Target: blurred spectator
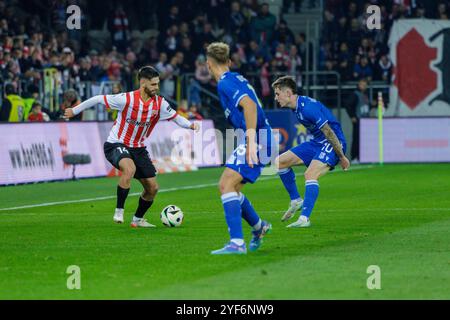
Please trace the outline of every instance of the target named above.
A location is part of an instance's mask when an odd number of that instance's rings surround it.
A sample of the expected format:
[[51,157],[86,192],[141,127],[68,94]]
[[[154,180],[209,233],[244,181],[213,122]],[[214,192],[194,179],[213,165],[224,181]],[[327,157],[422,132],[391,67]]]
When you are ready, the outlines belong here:
[[23,117],[25,108],[24,100],[17,94],[15,87],[11,84],[7,84],[5,87],[5,96],[2,103],[0,113],[0,121],[15,122],[19,122],[23,121]]
[[192,35],[190,35],[190,31],[189,24],[186,22],[182,22],[179,26],[179,36],[182,40],[184,38],[188,38]]
[[169,10],[169,14],[167,15],[163,21],[163,23],[160,23],[160,31],[163,31],[168,29],[172,26],[174,25],[178,25],[180,23],[179,12],[179,7],[176,5],[172,5]]
[[38,122],[49,121],[50,119],[48,115],[46,113],[42,112],[42,106],[40,102],[34,102],[30,113],[27,119],[28,119],[29,122]]
[[325,10],[324,14],[323,31],[323,39],[326,41],[335,41],[337,36],[336,29],[337,31],[338,25],[334,15],[329,11]]
[[339,73],[341,77],[341,81],[348,81],[352,80],[352,72],[351,61],[348,59],[341,59],[343,60],[339,60],[337,68],[337,70]]
[[167,56],[172,56],[175,52],[177,49],[179,45],[178,26],[176,25],[172,25],[165,33],[161,32],[159,36],[159,45],[160,51],[164,51],[169,55]]
[[390,83],[392,67],[392,64],[390,60],[387,55],[382,55],[378,64],[379,71],[378,71],[381,76],[379,80],[381,80]]
[[367,58],[370,48],[371,48],[369,39],[367,38],[362,38],[360,44],[356,53],[360,55],[361,56],[366,56]]
[[203,120],[203,116],[199,113],[197,109],[197,105],[194,104],[190,106],[188,113],[188,119],[191,120]]
[[367,94],[368,81],[365,79],[361,79],[358,83],[357,88],[351,96],[347,104],[348,108],[348,113],[351,119],[353,125],[353,129],[351,153],[351,158],[355,163],[359,161],[359,146],[360,118],[369,117],[370,113],[370,104],[369,98]]
[[159,52],[158,43],[156,37],[151,37],[145,41],[143,46],[142,47],[141,51],[138,56],[139,63],[140,65],[153,64],[157,62],[159,57]]
[[108,24],[108,28],[111,33],[113,46],[116,46],[120,52],[125,52],[125,51],[129,44],[130,34],[129,21],[126,13],[123,8],[122,4],[118,3],[116,6],[114,11],[110,17]]
[[348,21],[346,16],[341,16],[338,21],[335,32],[336,32],[336,40],[340,43],[347,41],[347,35],[349,31],[348,26]]
[[253,17],[256,17],[259,10],[258,0],[244,0],[244,2],[242,5],[242,12],[248,22],[250,22]]
[[275,28],[276,24],[276,18],[273,14],[269,12],[269,6],[267,3],[263,3],[260,7],[259,14],[251,19],[251,24],[250,26],[253,40],[255,40],[259,43],[271,44]]
[[88,55],[87,57],[81,58],[80,61],[80,68],[78,72],[78,74],[80,81],[94,81],[96,78],[94,73],[92,69],[92,65],[91,60]]
[[242,41],[247,39],[247,26],[246,19],[241,10],[241,6],[239,1],[233,1],[231,4],[231,12],[228,24],[228,30],[232,36],[234,41]]
[[182,39],[180,51],[184,56],[184,72],[188,72],[190,73],[195,71],[195,59],[196,57],[192,49],[192,42],[190,38],[186,37]]
[[262,100],[264,108],[270,106],[270,102],[274,100],[270,98],[272,97],[272,93],[270,85],[271,81],[269,71],[269,65],[261,55],[256,58],[256,70],[259,70],[259,82],[256,82],[256,86]]
[[189,115],[188,116],[187,104],[188,106],[188,101],[183,99],[184,100],[181,100],[179,105],[178,106],[177,110],[177,114],[187,119],[188,119]]
[[[76,106],[82,102],[78,99],[78,95],[76,91],[72,89],[70,89],[65,92],[64,93],[63,97],[63,101],[60,107],[60,109],[55,116],[58,118],[56,119],[61,119],[64,114],[65,109],[68,108],[72,108]],[[70,121],[81,121],[83,112],[80,113],[69,120]]]
[[313,56],[314,55],[310,54],[309,59],[309,61],[307,61],[307,54],[306,56],[307,50],[308,45],[309,47],[309,51],[313,53],[313,47],[312,43],[307,41],[305,33],[301,32],[296,37],[295,43],[298,48],[300,57],[301,57],[304,67],[308,62],[310,66],[311,66],[313,62]]
[[288,67],[288,71],[287,73],[295,78],[297,83],[297,86],[300,87],[302,86],[301,77],[301,71],[302,61],[300,56],[299,56],[297,47],[295,45],[291,45],[290,47],[289,56]]
[[303,1],[304,0],[283,0],[282,5],[283,14],[284,13],[288,13],[293,2],[294,4],[294,9],[295,13],[299,13],[300,11],[301,5]]
[[199,55],[196,60],[195,65],[195,78],[191,80],[188,90],[189,90],[189,99],[188,103],[191,104],[200,105],[201,103],[200,91],[200,87],[203,87],[208,90],[213,90],[214,88],[211,82],[214,81],[213,80],[208,70],[206,63],[206,59],[204,55]]
[[450,11],[449,4],[445,2],[440,2],[437,7],[437,11],[438,19],[444,20],[448,20],[449,12]]
[[286,72],[288,69],[290,61],[289,53],[286,51],[286,47],[283,43],[279,43],[277,47],[274,55],[274,59],[276,66],[277,70],[282,72]]
[[[120,83],[117,82],[112,85],[111,94],[116,95],[114,94],[119,94],[123,92],[125,92],[124,91]],[[119,110],[109,109],[107,111],[110,116],[111,120],[115,120],[117,119],[118,111]]]
[[334,57],[333,56],[332,45],[330,41],[326,41],[326,42],[322,44],[319,50],[319,68],[324,70],[326,61],[333,60]]
[[175,97],[176,79],[176,78],[179,74],[179,61],[177,56],[173,56],[170,61],[170,63],[166,64],[165,71],[165,77],[163,82],[161,85],[160,90],[162,95],[166,97],[173,98]]
[[363,56],[358,63],[355,64],[353,72],[353,77],[355,80],[359,80],[365,78],[369,81],[371,81],[372,80],[373,72],[372,68],[368,65],[368,61],[367,57]]
[[281,20],[275,32],[273,41],[275,46],[278,43],[282,43],[288,46],[289,46],[295,42],[295,38],[293,33],[288,27],[286,21],[282,20]]
[[359,24],[358,19],[354,18],[350,20],[350,29],[347,35],[347,40],[350,50],[355,53],[357,52],[358,46],[361,40],[362,35]]
[[376,80],[380,80],[378,79],[380,78],[377,72],[378,66],[378,60],[376,52],[374,48],[371,48],[368,52],[367,56],[368,62],[368,64],[372,70],[372,78]]
[[35,85],[32,84],[28,86],[27,91],[23,96],[24,106],[24,119],[28,119],[28,116],[31,111],[33,105],[39,98],[39,88]]
[[260,47],[256,41],[252,40],[247,48],[247,55],[246,53],[247,58],[246,59],[248,63],[251,70],[256,71],[258,70],[258,65],[257,61],[260,56],[265,61],[269,60],[269,55],[267,50],[264,49],[264,47]]
[[195,38],[196,46],[197,50],[200,50],[206,44],[212,43],[213,42],[217,40],[213,33],[212,32],[212,24],[211,24],[207,22],[203,25],[203,29]]
[[155,66],[156,70],[159,72],[160,76],[160,88],[163,88],[165,80],[170,76],[170,71],[168,67],[167,60],[167,55],[165,52],[161,52],[159,56],[159,60],[157,64]]
[[4,88],[4,96],[2,97],[2,101],[0,105],[0,122],[8,122],[9,120],[9,116],[11,109],[11,102],[6,97],[14,92],[14,88],[11,84],[7,84]]
[[245,61],[242,60],[238,52],[235,52],[231,54],[231,59],[230,71],[235,72],[237,72],[245,74],[247,71],[247,66],[245,62]]
[[208,68],[206,64],[206,59],[203,55],[199,55],[197,58],[196,63],[195,77],[197,81],[198,81],[203,85],[208,85],[212,80],[212,78],[209,72]]

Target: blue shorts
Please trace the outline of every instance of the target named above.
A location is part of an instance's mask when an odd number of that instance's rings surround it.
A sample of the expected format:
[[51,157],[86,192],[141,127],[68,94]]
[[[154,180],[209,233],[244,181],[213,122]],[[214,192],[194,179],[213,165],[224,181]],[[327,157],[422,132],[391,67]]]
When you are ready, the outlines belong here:
[[261,158],[260,152],[258,152],[258,159],[264,163],[255,164],[252,169],[247,163],[246,158],[246,145],[242,144],[235,149],[227,161],[225,166],[239,173],[243,178],[242,183],[254,183],[261,174],[263,169],[266,165],[267,159],[266,157]]
[[[292,152],[304,162],[306,166],[309,166],[312,160],[317,160],[326,164],[333,170],[335,166],[339,163],[339,159],[333,148],[331,144],[327,142],[322,144],[314,141],[308,141],[310,142],[305,142],[290,149],[291,153]],[[344,154],[346,151],[346,143],[341,141],[340,140]]]

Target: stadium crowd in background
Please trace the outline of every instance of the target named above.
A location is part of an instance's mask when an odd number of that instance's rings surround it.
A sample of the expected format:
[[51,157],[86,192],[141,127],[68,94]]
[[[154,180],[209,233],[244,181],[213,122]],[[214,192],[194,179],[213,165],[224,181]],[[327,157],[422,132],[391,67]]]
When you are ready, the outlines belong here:
[[[269,11],[269,5],[263,1],[251,0],[230,1],[226,0],[118,1],[56,0],[38,1],[0,0],[0,82],[12,84],[15,92],[23,97],[32,95],[26,88],[38,87],[43,80],[43,69],[56,68],[61,76],[61,82],[70,83],[69,90],[84,80],[98,83],[105,81],[120,82],[124,90],[133,90],[136,70],[143,65],[154,65],[161,74],[161,94],[173,99],[177,96],[177,76],[189,75],[189,98],[187,110],[192,106],[201,117],[203,108],[200,97],[200,88],[214,89],[215,84],[208,72],[205,62],[205,49],[207,44],[219,40],[229,43],[231,47],[231,70],[252,77],[254,85],[265,105],[271,105],[273,98],[270,88],[275,73],[295,75],[301,86],[301,73],[304,69],[308,42],[304,33],[293,34],[283,17],[292,1],[285,1],[279,19]],[[449,1],[444,2],[419,0],[369,1],[324,0],[324,13],[318,64],[319,69],[340,72],[343,81],[356,81],[361,79],[389,81],[392,67],[388,52],[387,42],[390,28],[395,19],[421,17],[443,19],[449,19]],[[370,4],[381,5],[382,29],[369,31],[365,28],[365,8]],[[68,30],[66,26],[67,7],[72,4],[81,6],[82,30]],[[89,30],[107,30],[110,38],[101,47],[87,35]],[[145,38],[139,37],[149,28],[159,31]],[[20,81],[27,81],[27,87],[20,92]],[[49,112],[49,117],[54,120],[59,118],[58,113]],[[293,1],[296,12],[301,6],[301,1]],[[309,1],[311,7],[316,1]],[[37,101],[43,97],[33,97]]]
[[[395,20],[413,18],[422,18],[448,20],[450,11],[450,1],[432,0],[383,0],[363,1],[329,0],[325,2],[322,41],[319,58],[319,67],[329,71],[338,71],[344,81],[356,81],[364,78],[369,80],[384,81],[389,82],[392,69],[392,64],[389,56],[388,39],[391,28]],[[381,28],[370,30],[365,27],[368,16],[367,7],[373,4],[379,5],[381,10]]]

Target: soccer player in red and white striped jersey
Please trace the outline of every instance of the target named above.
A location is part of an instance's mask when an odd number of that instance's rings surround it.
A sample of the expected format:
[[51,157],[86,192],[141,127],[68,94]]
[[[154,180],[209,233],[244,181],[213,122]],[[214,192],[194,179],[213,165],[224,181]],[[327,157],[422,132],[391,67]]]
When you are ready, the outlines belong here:
[[198,130],[198,124],[192,123],[186,119],[177,115],[176,111],[172,109],[167,101],[161,96],[157,95],[159,88],[159,74],[153,67],[147,66],[139,69],[138,78],[141,87],[136,91],[112,95],[97,95],[85,101],[76,107],[65,109],[65,118],[71,118],[86,109],[102,103],[109,109],[119,110],[118,116],[104,145],[105,156],[112,165],[122,172],[117,189],[117,203],[113,220],[118,223],[123,223],[124,206],[130,187],[132,177],[138,179],[144,187],[136,212],[131,223],[131,227],[155,227],[144,219],[145,213],[151,206],[158,190],[158,185],[156,179],[156,170],[144,145],[144,141],[151,133],[158,121],[163,120],[172,120],[182,128]]

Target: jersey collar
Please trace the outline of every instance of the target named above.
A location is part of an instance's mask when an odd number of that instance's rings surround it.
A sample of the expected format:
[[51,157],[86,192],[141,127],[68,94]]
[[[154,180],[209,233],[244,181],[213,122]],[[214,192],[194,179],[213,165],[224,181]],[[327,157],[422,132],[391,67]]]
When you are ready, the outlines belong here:
[[301,103],[300,100],[300,95],[298,95],[297,100],[297,105],[295,109],[294,108],[294,112],[298,113],[297,112],[299,111]]
[[230,73],[232,71],[226,71],[225,74],[224,72],[220,78],[220,80],[223,80],[226,76],[226,75]]

